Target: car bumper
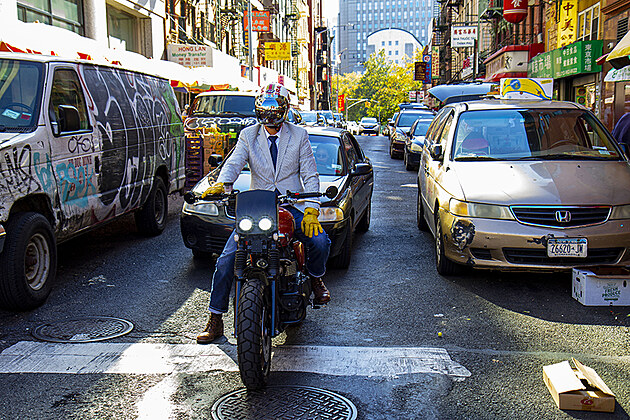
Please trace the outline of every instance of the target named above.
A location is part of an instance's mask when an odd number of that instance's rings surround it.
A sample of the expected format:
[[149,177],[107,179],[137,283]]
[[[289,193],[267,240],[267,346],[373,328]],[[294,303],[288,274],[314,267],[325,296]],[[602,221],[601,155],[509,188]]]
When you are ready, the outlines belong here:
[[363,133],[378,133],[378,127],[361,127],[360,130]]
[[418,166],[420,162],[421,153],[412,151],[410,149],[406,149],[407,155],[407,160],[411,165]]
[[4,225],[0,225],[0,252],[2,252],[6,236],[6,232],[3,226]]
[[[630,233],[627,229],[628,220],[611,221],[594,226],[564,229],[558,229],[525,225],[513,220],[496,220],[473,218],[463,218],[447,213],[441,215],[443,233],[445,231],[445,255],[454,262],[480,268],[507,270],[543,270],[566,271],[574,267],[594,265],[610,265],[625,266],[630,264]],[[548,257],[546,245],[549,237],[562,238],[587,238],[587,257]]]
[[[204,252],[219,254],[221,253],[226,243],[234,228],[235,220],[225,216],[211,216],[207,217],[199,215],[182,213],[180,220],[180,224],[182,236],[185,246],[189,248]],[[325,222],[321,223],[323,228],[328,235],[331,242],[330,257],[336,256],[341,252],[343,243],[350,225],[349,219],[345,219],[337,222]]]
[[405,148],[405,143],[406,142],[394,139],[391,141],[392,147],[392,149],[397,152],[403,153]]

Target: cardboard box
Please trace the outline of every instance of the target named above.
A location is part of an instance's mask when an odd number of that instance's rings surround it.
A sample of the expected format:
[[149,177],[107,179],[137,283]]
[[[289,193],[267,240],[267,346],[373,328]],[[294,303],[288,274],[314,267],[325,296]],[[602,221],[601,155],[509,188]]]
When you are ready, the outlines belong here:
[[573,269],[572,292],[572,296],[581,303],[586,306],[623,306],[630,305],[630,270],[623,267],[586,267]]
[[574,358],[571,358],[575,368],[572,368],[568,361],[543,367],[543,379],[557,406],[563,410],[572,410],[614,412],[615,408],[615,395],[593,369],[582,364]]

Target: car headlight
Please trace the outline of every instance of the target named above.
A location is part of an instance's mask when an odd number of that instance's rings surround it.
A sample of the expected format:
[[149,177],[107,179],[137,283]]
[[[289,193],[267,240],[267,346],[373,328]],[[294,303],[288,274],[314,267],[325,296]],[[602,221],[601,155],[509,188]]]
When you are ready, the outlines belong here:
[[466,202],[451,198],[449,202],[449,212],[455,215],[463,217],[474,217],[492,219],[500,219],[515,220],[509,208],[505,206],[494,205],[474,203]]
[[343,220],[344,217],[343,212],[339,207],[320,207],[320,213],[318,217],[319,222],[334,222]]
[[415,142],[411,142],[410,150],[413,152],[418,152],[418,153],[422,152],[423,146],[424,145]]
[[251,219],[243,218],[245,219],[240,220],[239,223],[239,228],[243,231],[248,231],[252,229],[253,225],[253,223]]
[[622,206],[614,206],[611,213],[610,220],[629,219],[630,219],[630,205],[624,205]]
[[258,226],[262,231],[266,231],[270,229],[271,229],[272,225],[273,225],[272,220],[267,217],[264,217],[259,221]]
[[205,202],[197,202],[199,203],[192,204],[184,203],[183,210],[184,213],[204,215],[205,216],[219,216],[219,211],[218,207],[215,203]]

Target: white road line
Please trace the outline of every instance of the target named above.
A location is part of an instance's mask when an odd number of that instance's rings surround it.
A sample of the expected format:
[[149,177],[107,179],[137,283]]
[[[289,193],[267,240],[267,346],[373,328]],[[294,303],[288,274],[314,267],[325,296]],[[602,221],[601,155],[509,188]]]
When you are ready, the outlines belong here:
[[[93,343],[71,344],[22,341],[4,350],[0,355],[0,373],[53,373],[76,374],[100,373],[139,374],[161,374],[217,371],[238,372],[235,346],[229,346],[227,351],[215,345],[135,343]],[[373,376],[392,377],[405,374],[430,373],[447,375],[456,380],[462,380],[472,375],[465,367],[452,360],[445,349],[424,347],[345,347],[323,346],[280,346],[273,349],[272,370],[278,371],[307,372],[338,376]]]

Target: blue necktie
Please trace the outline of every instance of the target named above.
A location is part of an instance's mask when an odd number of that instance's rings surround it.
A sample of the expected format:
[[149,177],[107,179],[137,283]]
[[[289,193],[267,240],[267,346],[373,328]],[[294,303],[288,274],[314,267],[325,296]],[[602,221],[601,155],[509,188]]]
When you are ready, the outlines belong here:
[[276,136],[272,135],[268,137],[268,139],[271,143],[270,148],[270,152],[272,160],[274,165],[274,169],[275,169],[277,160],[278,151],[276,143],[278,136]]

